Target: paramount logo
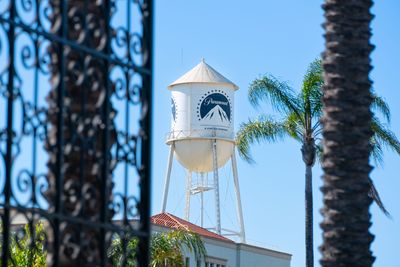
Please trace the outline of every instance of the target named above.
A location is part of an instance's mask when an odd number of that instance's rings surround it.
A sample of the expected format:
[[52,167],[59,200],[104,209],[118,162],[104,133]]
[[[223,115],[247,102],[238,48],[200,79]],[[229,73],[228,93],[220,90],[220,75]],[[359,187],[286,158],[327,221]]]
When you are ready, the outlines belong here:
[[219,121],[224,123],[229,122],[229,120],[226,113],[225,112],[219,105],[215,105],[213,109],[211,109],[203,119],[204,120],[213,121],[211,120],[216,119]]
[[210,96],[211,97],[207,97],[204,101],[205,106],[206,105],[211,105],[209,104],[216,105],[221,105],[228,106],[229,104],[229,102],[227,101],[221,101],[215,100]]
[[198,116],[199,120],[208,125],[213,125],[217,126],[226,127],[230,124],[231,118],[231,106],[227,96],[223,94],[218,92],[219,93],[213,93],[206,95],[204,99],[200,100],[198,106]]

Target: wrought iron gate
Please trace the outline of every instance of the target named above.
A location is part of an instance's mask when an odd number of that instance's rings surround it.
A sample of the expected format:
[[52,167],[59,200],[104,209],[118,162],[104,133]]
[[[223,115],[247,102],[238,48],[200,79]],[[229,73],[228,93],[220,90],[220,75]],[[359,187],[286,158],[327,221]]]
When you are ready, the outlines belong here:
[[45,254],[46,266],[138,266],[148,266],[148,257],[150,201],[150,148],[152,89],[152,25],[153,5],[151,0],[0,0],[0,166],[1,266],[16,266],[20,264],[22,250],[24,265],[37,267]]

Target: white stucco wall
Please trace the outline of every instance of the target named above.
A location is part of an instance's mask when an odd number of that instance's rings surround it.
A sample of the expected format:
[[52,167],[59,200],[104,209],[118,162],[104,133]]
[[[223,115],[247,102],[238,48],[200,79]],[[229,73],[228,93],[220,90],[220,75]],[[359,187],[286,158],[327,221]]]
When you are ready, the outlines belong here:
[[[235,267],[237,266],[236,259],[237,254],[236,251],[236,245],[235,243],[231,243],[221,242],[219,241],[206,238],[203,238],[207,252],[207,256],[225,260],[227,260],[227,264],[226,267]],[[196,265],[191,265],[191,267],[196,267]],[[205,266],[203,262],[202,267],[204,267]]]
[[254,267],[290,267],[291,256],[285,253],[282,253],[275,251],[270,250],[242,244],[238,244],[238,260],[240,264],[236,267],[245,267],[249,266]]
[[[215,239],[202,237],[207,253],[208,257],[224,260],[227,260],[226,267],[290,267],[291,258],[290,254],[268,249],[250,245],[226,242]],[[192,256],[187,250],[183,253],[190,258],[190,267],[197,267],[197,264],[193,254]],[[153,225],[152,230],[156,232],[168,231],[168,228]],[[204,260],[200,266],[203,267],[205,266]]]
[[[226,267],[290,267],[291,255],[289,254],[271,250],[249,245],[241,244],[229,243],[207,238],[203,238],[207,252],[207,256],[227,261]],[[186,251],[186,253],[190,258],[190,267],[197,267],[196,262],[193,256],[190,256]],[[200,267],[205,267],[204,262],[202,262]]]

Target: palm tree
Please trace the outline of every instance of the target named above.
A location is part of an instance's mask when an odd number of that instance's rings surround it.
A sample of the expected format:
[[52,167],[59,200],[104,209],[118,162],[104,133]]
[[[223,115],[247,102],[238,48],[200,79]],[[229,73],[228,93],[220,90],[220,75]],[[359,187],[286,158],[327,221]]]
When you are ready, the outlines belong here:
[[183,230],[177,230],[164,233],[158,233],[153,236],[151,242],[151,267],[184,267],[184,258],[182,253],[185,248],[191,253],[195,254],[196,261],[204,258],[206,254],[206,250],[203,242],[198,234],[189,231]]
[[[323,231],[323,243],[321,247],[322,256],[321,263],[324,267],[339,266],[372,266],[375,258],[372,254],[370,247],[374,237],[369,230],[371,223],[371,217],[369,210],[372,200],[366,195],[370,188],[370,179],[369,175],[372,169],[369,163],[370,154],[374,155],[373,150],[381,145],[375,136],[380,135],[380,125],[373,116],[370,106],[374,107],[373,97],[370,90],[372,82],[369,78],[369,73],[372,68],[370,56],[373,47],[370,43],[371,32],[370,25],[373,16],[370,11],[373,2],[369,0],[340,1],[336,0],[326,0],[324,6],[326,22],[324,26],[325,30],[326,49],[323,58],[324,77],[323,98],[323,144],[324,148],[322,165],[324,173],[323,178],[324,183],[322,188],[324,205],[322,211],[324,217],[321,227]],[[391,140],[393,136],[389,134],[383,134],[384,140]],[[392,147],[392,141],[388,144]]]
[[[320,121],[322,114],[322,89],[323,83],[321,62],[318,58],[310,64],[304,77],[300,93],[296,94],[294,90],[286,83],[279,80],[273,76],[269,75],[257,79],[251,83],[248,94],[250,102],[254,107],[259,107],[263,100],[268,102],[281,116],[281,120],[275,120],[265,115],[242,124],[236,138],[239,153],[246,160],[252,163],[253,159],[250,154],[250,145],[255,142],[265,141],[274,142],[288,136],[300,142],[302,158],[305,165],[305,202],[306,216],[305,220],[306,266],[313,267],[313,207],[312,184],[312,168],[322,151],[322,147],[320,142],[322,129]],[[373,156],[377,163],[382,162],[382,150],[384,146],[388,146],[400,154],[400,144],[395,135],[375,116],[372,126],[374,134],[369,141],[374,148]],[[379,96],[373,94],[373,108],[377,111],[389,122],[390,118],[390,112],[387,103]],[[382,210],[387,213],[371,181],[370,184],[370,193]]]
[[[183,250],[187,250],[195,255],[196,260],[202,260],[206,254],[206,250],[203,242],[201,238],[198,234],[185,230],[178,230],[180,229],[167,232],[157,233],[151,237],[150,248],[151,256],[150,267],[183,267],[185,264]],[[126,249],[129,253],[124,254],[129,256],[125,259],[123,257],[124,245],[120,238],[113,241],[108,253],[108,255],[114,266],[119,266],[136,267],[135,252],[139,241],[135,238],[128,240]]]

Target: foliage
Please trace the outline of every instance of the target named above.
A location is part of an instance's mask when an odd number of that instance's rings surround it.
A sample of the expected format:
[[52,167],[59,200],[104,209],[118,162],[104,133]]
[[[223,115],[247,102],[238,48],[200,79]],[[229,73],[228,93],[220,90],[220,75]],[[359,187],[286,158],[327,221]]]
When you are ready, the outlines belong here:
[[[248,122],[242,123],[240,129],[237,134],[236,140],[239,153],[243,158],[249,162],[253,162],[250,150],[250,145],[256,142],[266,141],[273,142],[283,139],[285,137],[290,137],[298,141],[303,144],[311,139],[315,146],[316,152],[318,156],[322,155],[321,137],[322,129],[320,120],[322,115],[322,90],[323,82],[321,60],[317,59],[310,64],[304,77],[301,90],[298,94],[286,82],[282,81],[271,75],[266,75],[253,81],[250,85],[248,95],[250,103],[256,108],[260,107],[263,102],[269,103],[273,109],[281,115],[280,119],[276,120],[268,116],[263,115],[256,119],[249,119]],[[374,114],[371,127],[373,135],[370,141],[372,148],[371,156],[376,165],[381,165],[383,162],[383,149],[388,148],[400,155],[400,143],[396,136],[389,128],[390,120],[391,116],[389,107],[383,98],[372,92],[372,103],[371,107]],[[370,194],[381,209],[388,215],[371,180],[370,180],[371,187]],[[380,118],[384,119],[383,123]]]
[[[206,251],[203,242],[198,234],[184,230],[173,230],[173,231],[158,233],[152,235],[150,245],[151,256],[150,267],[184,267],[184,256],[183,252],[186,250],[195,255],[196,259],[204,258]],[[135,260],[136,250],[138,243],[138,238],[133,238],[123,241],[119,238],[115,238],[108,252],[108,255],[114,266],[121,266],[136,267],[137,265]],[[127,258],[123,259],[124,251],[126,251]]]
[[170,232],[162,233],[158,233],[153,236],[151,242],[151,267],[165,267],[170,266],[179,267],[184,266],[184,258],[182,253],[184,249],[187,249],[190,253],[194,253],[196,260],[199,260],[205,256],[206,252],[203,242],[198,234],[189,231],[183,230],[175,230]]
[[[138,243],[138,239],[134,237],[129,239],[125,239],[117,238],[113,240],[111,245],[108,251],[108,256],[111,260],[113,266],[120,266],[135,267],[137,266],[136,261],[136,251]],[[123,256],[124,254],[128,256],[124,257]],[[126,253],[123,252],[126,251]]]
[[[281,117],[277,120],[265,115],[241,124],[240,129],[237,134],[236,142],[240,155],[249,162],[253,162],[249,147],[254,143],[263,141],[275,142],[289,136],[302,144],[301,151],[303,160],[306,166],[305,210],[306,258],[306,267],[314,267],[313,243],[312,166],[321,157],[323,148],[321,144],[322,127],[321,123],[322,111],[322,87],[324,82],[322,74],[321,59],[316,59],[310,64],[304,77],[300,92],[296,93],[294,89],[284,82],[271,75],[266,75],[253,81],[250,85],[248,95],[250,103],[256,108],[260,107],[262,103],[267,102]],[[374,116],[371,125],[372,135],[370,142],[372,149],[371,157],[377,165],[382,163],[382,155],[384,147],[390,148],[400,155],[400,143],[395,134],[391,132],[387,126],[390,122],[390,111],[387,103],[373,92],[371,109],[379,115]],[[377,204],[385,214],[389,216],[371,179],[369,179],[369,195]],[[379,118],[383,118],[385,123],[380,122]]]
[[[12,232],[10,236],[10,259],[8,266],[29,267],[41,267],[46,266],[46,262],[47,252],[44,245],[46,237],[44,227],[42,222],[38,222],[37,224],[33,225],[27,224],[22,228]],[[31,229],[33,227],[36,229]],[[0,263],[1,265],[1,258]]]
[[321,87],[323,83],[320,60],[314,60],[310,65],[304,78],[301,91],[298,95],[285,81],[280,81],[275,77],[271,75],[267,75],[253,81],[250,86],[248,94],[250,103],[255,107],[260,107],[262,100],[270,103],[272,108],[282,115],[281,120],[275,120],[268,116],[263,115],[256,119],[242,124],[236,138],[237,146],[242,157],[251,163],[250,145],[255,142],[259,142],[263,140],[274,142],[287,136],[291,137],[302,143],[305,141],[317,140],[321,130],[319,119],[322,112],[321,98],[322,94]]
[[[165,233],[157,233],[152,236],[150,244],[151,256],[151,267],[184,267],[184,250],[194,254],[197,261],[205,257],[206,253],[203,241],[198,234],[184,230],[175,230]],[[46,261],[47,253],[44,244],[46,238],[43,223],[40,222],[35,225],[34,231],[31,231],[29,223],[22,228],[12,233],[10,237],[10,254],[12,261],[10,261],[9,266],[28,267],[42,267],[46,266]],[[119,238],[114,239],[108,251],[108,256],[111,260],[113,266],[119,266],[136,267],[136,252],[139,240],[135,237],[123,239]],[[125,253],[126,257],[123,256]]]

